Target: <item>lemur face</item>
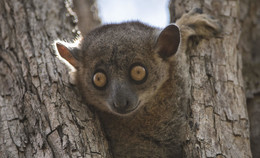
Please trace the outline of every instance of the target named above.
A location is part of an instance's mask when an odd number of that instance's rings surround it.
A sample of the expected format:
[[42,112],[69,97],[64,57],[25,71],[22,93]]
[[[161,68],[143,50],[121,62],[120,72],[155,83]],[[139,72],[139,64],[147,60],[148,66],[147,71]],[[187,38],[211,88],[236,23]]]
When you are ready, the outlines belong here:
[[77,47],[71,47],[63,42],[56,42],[56,45],[59,55],[77,70],[76,75],[77,86],[86,102],[102,110],[119,115],[129,115],[134,113],[150,99],[155,96],[157,91],[161,86],[169,77],[169,60],[177,51],[180,41],[180,36],[178,27],[174,25],[170,25],[162,30],[151,27],[138,22],[127,23],[106,25],[96,29],[86,35]]

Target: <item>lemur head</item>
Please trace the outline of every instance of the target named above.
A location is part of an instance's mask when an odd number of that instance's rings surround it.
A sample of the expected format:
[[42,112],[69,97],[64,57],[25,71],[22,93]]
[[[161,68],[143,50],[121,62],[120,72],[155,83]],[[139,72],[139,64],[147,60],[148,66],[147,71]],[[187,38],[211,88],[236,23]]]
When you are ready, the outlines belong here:
[[138,22],[128,22],[128,23],[104,25],[92,31],[83,37],[83,39],[75,46],[71,44],[59,41],[55,41],[55,45],[59,56],[63,59],[76,70],[76,84],[85,99],[87,103],[91,104],[100,109],[106,111],[119,115],[127,115],[131,114],[146,103],[150,99],[156,95],[157,91],[169,77],[169,63],[171,59],[177,51],[180,43],[180,33],[177,25],[170,25],[162,30],[148,26]]

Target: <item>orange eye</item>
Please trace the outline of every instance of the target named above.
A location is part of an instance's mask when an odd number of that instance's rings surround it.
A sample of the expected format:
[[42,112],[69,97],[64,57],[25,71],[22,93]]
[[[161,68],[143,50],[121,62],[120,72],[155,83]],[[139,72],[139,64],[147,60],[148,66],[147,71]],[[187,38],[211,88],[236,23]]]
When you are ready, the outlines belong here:
[[96,72],[93,77],[93,84],[98,88],[102,88],[106,85],[107,81],[107,79],[106,75],[102,72]]
[[137,65],[135,67],[134,65],[130,71],[130,75],[132,79],[138,83],[144,82],[146,78],[147,74],[146,70],[143,66]]

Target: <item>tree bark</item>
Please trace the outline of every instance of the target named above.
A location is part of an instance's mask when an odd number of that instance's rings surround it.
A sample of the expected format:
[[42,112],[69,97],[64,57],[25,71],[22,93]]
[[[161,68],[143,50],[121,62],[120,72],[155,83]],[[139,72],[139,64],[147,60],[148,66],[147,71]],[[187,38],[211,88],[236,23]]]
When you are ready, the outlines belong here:
[[241,23],[239,17],[239,1],[198,1],[200,0],[190,1],[172,0],[170,3],[171,23],[180,17],[183,13],[188,11],[195,7],[200,8],[206,13],[214,16],[222,22],[223,28],[223,33],[222,37],[208,40],[200,40],[197,45],[191,45],[190,50],[186,52],[189,63],[189,75],[186,79],[190,81],[190,91],[191,99],[189,107],[189,123],[187,135],[187,140],[184,145],[184,149],[186,153],[186,157],[233,157],[239,158],[252,157],[250,148],[249,133],[249,121],[246,106],[245,89],[242,74],[242,55],[238,48],[241,31]]
[[32,157],[103,157],[110,157],[108,150],[108,144],[100,127],[100,123],[98,117],[90,111],[88,107],[82,103],[74,87],[69,82],[67,69],[56,57],[52,45],[54,39],[63,38],[73,39],[71,30],[76,27],[68,13],[63,0],[54,1],[50,0],[43,1],[39,0],[29,0],[25,1],[11,0],[2,0],[0,3],[0,96],[0,157],[6,158],[23,157],[29,158]]
[[76,13],[77,20],[79,29],[82,35],[84,35],[91,30],[101,24],[101,21],[98,15],[98,12],[96,0],[73,0],[73,4],[71,4],[71,8],[73,8],[74,12],[71,14]]
[[240,20],[242,24],[242,31],[239,43],[239,49],[242,54],[243,62],[243,75],[245,82],[246,94],[248,111],[249,115],[250,125],[250,135],[252,154],[254,158],[260,157],[260,117],[260,52],[259,54],[260,46],[260,1],[250,0],[242,0],[240,7]]

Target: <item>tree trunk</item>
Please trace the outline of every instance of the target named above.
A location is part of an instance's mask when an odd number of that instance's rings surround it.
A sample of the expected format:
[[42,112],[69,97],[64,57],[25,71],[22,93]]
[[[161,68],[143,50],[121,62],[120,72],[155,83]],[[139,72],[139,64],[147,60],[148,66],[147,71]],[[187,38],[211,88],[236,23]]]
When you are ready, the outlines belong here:
[[172,0],[170,4],[171,20],[173,22],[180,17],[183,13],[188,11],[195,7],[202,8],[204,12],[214,16],[222,22],[223,28],[223,34],[221,38],[206,40],[201,40],[196,46],[192,45],[192,49],[186,52],[189,62],[189,75],[187,78],[191,83],[190,91],[191,99],[189,107],[190,111],[188,119],[189,123],[187,135],[187,140],[184,145],[184,149],[187,157],[232,157],[239,158],[252,157],[251,154],[249,136],[249,123],[246,105],[245,91],[242,74],[242,55],[238,48],[241,31],[241,23],[239,17],[239,1],[207,1],[203,2],[198,0],[190,1]]
[[71,3],[71,5],[73,9],[77,15],[76,17],[78,17],[78,25],[80,32],[84,35],[88,32],[99,25],[100,25],[101,21],[99,17],[98,18],[98,14],[96,0],[73,0],[73,6]]
[[259,54],[260,46],[260,1],[250,0],[242,0],[240,7],[240,19],[242,23],[242,30],[241,37],[239,43],[239,48],[243,58],[243,75],[245,82],[246,93],[248,110],[250,123],[250,135],[252,155],[256,158],[260,157],[260,98],[260,52]]
[[110,157],[110,153],[108,153],[108,144],[102,132],[98,117],[90,111],[86,105],[82,104],[74,87],[69,84],[68,74],[67,69],[55,56],[52,45],[54,39],[63,38],[73,39],[71,30],[73,30],[75,25],[68,13],[63,0],[52,1],[30,0],[23,1],[13,0],[1,0],[0,5],[0,106],[0,157],[24,157],[28,158],[33,157],[104,157]]

